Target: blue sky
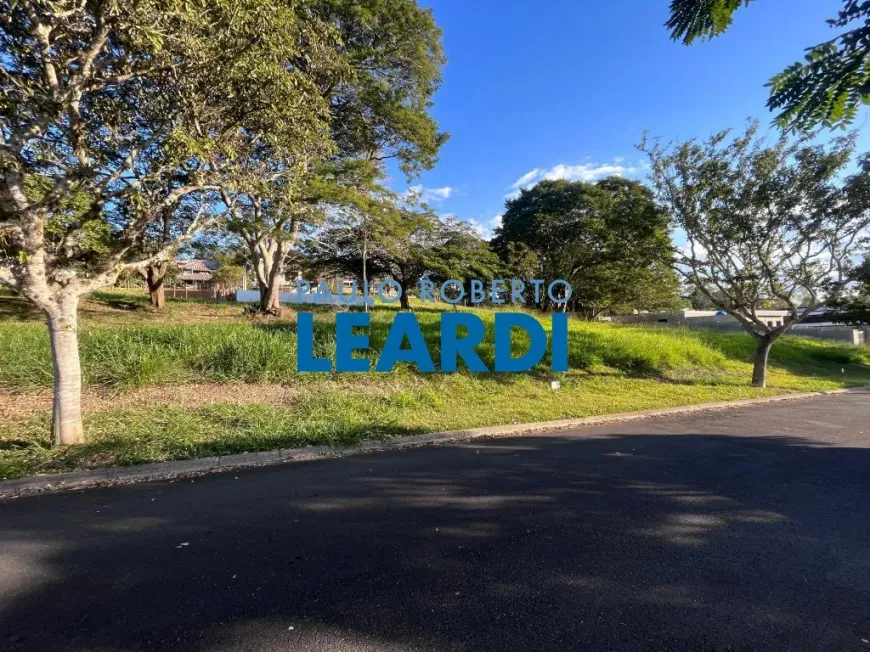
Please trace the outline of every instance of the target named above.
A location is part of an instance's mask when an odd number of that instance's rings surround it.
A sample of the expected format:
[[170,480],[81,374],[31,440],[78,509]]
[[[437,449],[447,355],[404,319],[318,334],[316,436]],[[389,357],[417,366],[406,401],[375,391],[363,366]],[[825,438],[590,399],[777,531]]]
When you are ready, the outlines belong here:
[[[843,0],[758,0],[736,14],[735,23],[727,33],[712,41],[687,47],[671,41],[663,25],[668,15],[668,0],[429,0],[441,29],[448,61],[433,112],[444,130],[452,133],[436,167],[412,183],[422,185],[426,199],[441,213],[451,213],[473,223],[488,237],[503,210],[505,198],[522,178],[537,180],[542,176],[593,179],[614,171],[642,180],[642,158],[634,148],[644,130],[667,139],[704,137],[725,127],[741,127],[751,115],[769,124],[764,83],[775,73],[802,56],[803,48],[834,36],[824,21],[835,15]],[[864,129],[859,149],[870,149],[870,129]],[[404,178],[393,173],[393,186],[405,188]],[[867,112],[856,123],[862,126]]]

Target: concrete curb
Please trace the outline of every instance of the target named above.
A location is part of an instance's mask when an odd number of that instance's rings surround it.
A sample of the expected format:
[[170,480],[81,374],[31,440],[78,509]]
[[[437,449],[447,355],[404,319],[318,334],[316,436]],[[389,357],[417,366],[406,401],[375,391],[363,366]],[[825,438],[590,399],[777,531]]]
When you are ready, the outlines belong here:
[[369,440],[356,445],[338,447],[314,446],[158,463],[75,472],[42,475],[0,482],[0,499],[20,497],[50,491],[83,489],[100,486],[128,484],[147,481],[170,480],[194,477],[212,473],[298,462],[330,459],[383,451],[394,451],[468,441],[476,439],[534,433],[698,412],[722,410],[838,394],[866,392],[870,387],[864,387],[787,395],[732,401],[713,402],[684,406],[570,419],[486,427],[396,437],[384,440]]

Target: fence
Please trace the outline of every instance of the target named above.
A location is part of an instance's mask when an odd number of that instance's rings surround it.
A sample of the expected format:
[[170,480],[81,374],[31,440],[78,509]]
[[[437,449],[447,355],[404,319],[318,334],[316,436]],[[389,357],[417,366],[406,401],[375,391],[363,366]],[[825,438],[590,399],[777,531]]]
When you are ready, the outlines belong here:
[[233,301],[235,296],[235,290],[231,289],[227,290],[213,288],[209,289],[170,288],[164,288],[165,297],[175,299],[203,299],[225,301]]
[[858,345],[870,344],[867,340],[866,335],[867,329],[857,329],[847,326],[813,326],[809,325],[805,326],[798,325],[791,329],[790,334],[821,339],[841,341]]

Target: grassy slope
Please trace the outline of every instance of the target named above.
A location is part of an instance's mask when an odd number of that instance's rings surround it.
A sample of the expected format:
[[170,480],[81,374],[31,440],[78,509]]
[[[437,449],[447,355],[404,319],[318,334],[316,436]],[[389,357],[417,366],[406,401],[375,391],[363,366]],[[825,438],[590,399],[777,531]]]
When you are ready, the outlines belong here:
[[[83,306],[81,348],[86,384],[128,392],[143,386],[192,382],[290,384],[299,391],[286,403],[211,404],[189,409],[163,404],[87,414],[87,443],[60,451],[48,448],[48,414],[0,423],[0,478],[110,464],[126,464],[275,448],[310,443],[351,443],[366,438],[504,423],[553,419],[754,396],[793,390],[812,390],[870,383],[870,349],[788,337],[773,347],[770,389],[765,392],[747,387],[753,342],[747,336],[699,331],[649,329],[571,322],[569,337],[570,372],[558,375],[562,389],[550,391],[547,363],[527,375],[418,374],[405,367],[390,374],[353,375],[296,374],[294,321],[262,321],[246,317],[238,305],[201,302],[170,302],[166,313],[148,310],[143,296],[114,292],[99,294]],[[27,400],[27,393],[51,386],[47,336],[36,315],[14,299],[0,296],[0,388],[22,393],[18,400]],[[370,357],[375,361],[394,313],[390,308],[373,312]],[[323,356],[334,346],[331,311],[321,309],[316,316],[316,347]],[[439,314],[428,307],[416,311],[437,366]],[[485,362],[492,362],[492,311],[478,311],[487,323],[488,339],[478,350]]]

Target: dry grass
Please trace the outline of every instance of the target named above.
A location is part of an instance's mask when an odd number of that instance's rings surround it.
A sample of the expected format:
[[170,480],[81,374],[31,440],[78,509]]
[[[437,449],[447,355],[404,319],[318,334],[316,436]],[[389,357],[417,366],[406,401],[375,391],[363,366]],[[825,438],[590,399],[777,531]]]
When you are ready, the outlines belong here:
[[[107,289],[83,298],[80,303],[79,318],[82,325],[97,325],[116,326],[136,324],[142,325],[223,323],[227,321],[250,322],[252,317],[246,315],[244,306],[233,302],[175,299],[168,299],[165,308],[161,310],[152,309],[146,292],[115,289]],[[24,298],[0,290],[0,323],[45,323],[45,318],[41,311]]]
[[[96,413],[108,411],[171,405],[184,409],[192,409],[211,404],[222,403],[232,404],[263,403],[274,405],[290,405],[299,395],[298,390],[286,385],[270,384],[237,384],[193,383],[182,385],[164,385],[148,386],[127,391],[120,391],[106,387],[87,388],[83,391],[82,400],[83,410],[88,413]],[[37,392],[0,392],[0,421],[20,421],[50,410],[52,402],[52,390],[42,390]]]

